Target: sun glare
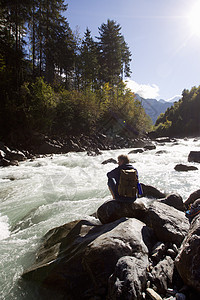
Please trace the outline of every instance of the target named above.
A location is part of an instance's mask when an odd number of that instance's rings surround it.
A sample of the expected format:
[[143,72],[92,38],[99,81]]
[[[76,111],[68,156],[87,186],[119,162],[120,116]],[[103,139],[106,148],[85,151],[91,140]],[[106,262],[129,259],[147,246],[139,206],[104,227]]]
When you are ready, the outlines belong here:
[[191,34],[196,35],[200,37],[200,1],[199,1],[195,3],[192,7],[190,12],[189,13],[188,17],[189,25],[191,30]]

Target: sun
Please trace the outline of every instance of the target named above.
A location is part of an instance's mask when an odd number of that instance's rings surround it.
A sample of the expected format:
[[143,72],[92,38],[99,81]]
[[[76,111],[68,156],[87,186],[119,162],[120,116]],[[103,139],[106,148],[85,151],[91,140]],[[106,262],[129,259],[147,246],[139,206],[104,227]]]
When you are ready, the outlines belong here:
[[200,37],[200,1],[199,1],[195,3],[192,7],[188,15],[188,20],[191,31],[192,36],[193,35],[196,35]]

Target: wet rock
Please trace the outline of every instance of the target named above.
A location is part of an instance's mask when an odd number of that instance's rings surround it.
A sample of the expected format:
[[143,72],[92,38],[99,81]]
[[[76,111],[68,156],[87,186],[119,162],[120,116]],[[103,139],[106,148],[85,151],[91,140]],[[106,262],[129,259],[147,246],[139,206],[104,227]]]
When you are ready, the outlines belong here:
[[135,150],[131,150],[128,154],[134,154],[138,153],[142,153],[145,151],[142,149],[133,149]]
[[149,145],[145,145],[144,147],[144,150],[152,150],[156,149],[156,146],[153,144]]
[[185,171],[185,172],[194,170],[198,170],[198,168],[194,166],[189,166],[181,164],[178,164],[173,168],[177,171]]
[[[123,218],[114,222],[104,225],[95,225],[92,223],[84,220],[77,223],[68,234],[68,229],[65,236],[64,230],[57,238],[57,230],[50,233],[50,238],[49,247],[43,247],[43,252],[36,254],[40,259],[28,270],[23,273],[23,278],[35,281],[49,289],[57,289],[63,298],[72,299],[87,299],[98,296],[105,300],[108,288],[108,281],[110,277],[115,271],[118,260],[120,265],[124,265],[124,261],[119,262],[122,257],[131,256],[131,258],[125,261],[127,265],[127,270],[134,268],[139,275],[141,264],[132,266],[134,258],[143,260],[145,266],[148,260],[148,249],[142,236],[150,236],[152,232],[146,225],[138,220]],[[110,281],[109,285],[110,289],[114,290]],[[121,290],[126,290],[125,285]],[[121,273],[120,268],[119,266],[118,272]]]
[[6,153],[6,159],[10,160],[11,161],[22,161],[26,160],[26,156],[20,151],[16,150],[16,151],[14,150],[12,151],[10,151]]
[[142,188],[143,192],[143,195],[141,196],[149,198],[160,199],[166,197],[166,195],[154,187],[141,183]]
[[111,163],[117,164],[117,161],[115,159],[111,158],[109,159],[108,159],[102,162],[102,164],[106,164]]
[[190,228],[187,236],[184,240],[181,246],[178,256],[176,257],[175,264],[178,271],[185,284],[186,284],[191,287],[198,291],[200,294],[200,214],[193,219],[193,220],[190,226]]
[[170,137],[158,137],[160,138],[156,138],[155,141],[158,143],[165,143],[168,142],[166,143],[173,142],[175,141],[175,139],[171,139]]
[[0,165],[1,167],[5,167],[10,166],[10,161],[4,158],[1,158],[0,161]]
[[181,211],[184,211],[184,206],[182,197],[178,194],[170,194],[164,199],[159,200],[161,201],[161,202],[173,207]]
[[190,151],[188,158],[188,161],[191,162],[195,162],[200,163],[200,151]]
[[160,150],[158,151],[154,154],[159,155],[164,154],[168,152],[165,150]]

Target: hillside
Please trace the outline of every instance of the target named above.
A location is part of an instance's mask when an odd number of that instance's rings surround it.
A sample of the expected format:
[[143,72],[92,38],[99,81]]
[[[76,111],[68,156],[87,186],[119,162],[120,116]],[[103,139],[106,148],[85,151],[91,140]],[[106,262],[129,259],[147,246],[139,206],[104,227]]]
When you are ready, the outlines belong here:
[[198,87],[193,87],[190,91],[185,89],[182,93],[182,98],[172,106],[166,110],[166,112],[160,115],[155,124],[155,128],[154,135],[159,136],[174,136],[179,137],[200,136],[200,113],[199,115],[200,109],[200,86]]
[[173,98],[172,101],[169,102],[162,99],[158,100],[154,99],[145,99],[136,94],[137,99],[140,100],[142,105],[145,110],[146,114],[148,114],[150,117],[154,125],[157,119],[160,114],[165,112],[167,109],[168,108],[172,106],[174,102],[178,100],[177,98]]

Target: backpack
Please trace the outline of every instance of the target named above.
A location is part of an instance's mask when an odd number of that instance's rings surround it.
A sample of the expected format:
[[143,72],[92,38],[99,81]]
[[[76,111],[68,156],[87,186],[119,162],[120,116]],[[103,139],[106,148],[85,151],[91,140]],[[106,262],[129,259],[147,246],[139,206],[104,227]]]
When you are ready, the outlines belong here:
[[120,174],[120,179],[118,188],[118,192],[120,196],[135,198],[136,198],[137,186],[138,181],[137,174],[136,170],[132,169],[128,170],[121,169]]

